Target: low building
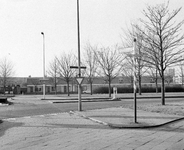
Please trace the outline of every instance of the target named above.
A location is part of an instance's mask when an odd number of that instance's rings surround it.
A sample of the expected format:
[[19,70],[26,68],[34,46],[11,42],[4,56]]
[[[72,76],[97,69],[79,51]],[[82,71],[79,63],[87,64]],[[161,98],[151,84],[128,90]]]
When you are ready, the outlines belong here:
[[[11,92],[12,90],[14,94],[39,94],[43,93],[43,77],[30,77],[26,78],[16,77],[14,78],[9,78],[7,81],[6,87],[6,91]],[[50,94],[61,93],[67,93],[68,91],[67,84],[64,78],[58,78],[55,82],[54,79],[50,77],[45,81],[46,93],[46,94]],[[133,87],[133,77],[122,76],[120,77],[116,77],[116,78],[112,80],[111,87]],[[92,80],[92,90],[95,90],[96,88],[103,87],[108,87],[108,81],[106,80],[102,77],[94,77]],[[148,76],[143,76],[141,80],[141,83],[142,87],[147,86],[155,87],[155,81],[152,77]],[[78,86],[77,82],[75,78],[71,78],[70,82],[69,83],[69,92],[72,93],[77,93],[78,91]],[[82,83],[82,91],[90,91],[91,87],[88,78],[84,78],[83,82]],[[165,76],[165,81],[166,85],[172,84],[176,84],[170,76],[166,77]],[[161,80],[159,77],[158,82],[159,86],[161,84]],[[0,86],[0,89],[1,93],[4,87]],[[56,87],[55,89],[55,84],[56,82]]]
[[24,91],[27,91],[27,78],[23,77],[9,77],[6,79],[6,83],[5,88],[1,82],[0,87],[0,93],[3,94],[5,93],[3,92],[8,93],[20,94]]
[[[54,92],[61,93],[66,93],[68,92],[67,88],[67,84],[65,80],[62,78],[57,78],[57,81],[55,82],[53,78],[47,78],[45,82],[45,89],[46,93],[51,94],[56,93]],[[36,93],[38,94],[43,92],[43,77],[29,77],[27,80],[27,93]],[[77,84],[74,78],[72,78],[69,83],[69,92],[77,92]],[[56,83],[56,90],[55,87],[55,83]]]

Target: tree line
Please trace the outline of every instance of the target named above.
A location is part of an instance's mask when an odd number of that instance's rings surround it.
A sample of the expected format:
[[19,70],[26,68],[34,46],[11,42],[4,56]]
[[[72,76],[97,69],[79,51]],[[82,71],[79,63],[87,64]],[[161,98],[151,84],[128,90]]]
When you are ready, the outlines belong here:
[[[138,83],[139,90],[139,94],[141,94],[141,79],[142,75],[146,73],[152,75],[157,89],[158,87],[157,80],[159,75],[161,79],[161,88],[162,98],[161,96],[162,105],[165,105],[165,78],[166,72],[165,72],[168,67],[180,64],[180,67],[182,67],[184,48],[183,50],[184,34],[182,28],[184,20],[179,21],[175,19],[177,15],[181,10],[181,7],[177,9],[171,10],[169,8],[169,1],[166,3],[159,4],[152,6],[147,5],[143,12],[144,18],[138,19],[137,23],[132,23],[129,29],[123,29],[122,43],[111,47],[110,46],[106,47],[95,45],[90,44],[89,42],[85,45],[84,50],[83,59],[81,62],[81,64],[87,67],[86,70],[83,70],[83,75],[87,77],[91,88],[91,95],[92,93],[92,89],[93,77],[98,76],[103,77],[109,86],[109,97],[111,97],[111,83],[114,78],[121,75],[128,76],[133,76],[133,67],[137,68],[136,69],[136,76]],[[63,77],[67,84],[69,85],[69,81],[71,77],[77,75],[77,70],[70,69],[70,66],[77,64],[77,57],[72,54],[63,54],[59,57],[55,57],[54,60],[50,63],[49,74],[53,77]],[[136,53],[134,56],[132,52],[133,43],[133,39],[136,39]],[[132,63],[134,58],[136,59],[136,63]],[[57,84],[55,80],[55,85]]]

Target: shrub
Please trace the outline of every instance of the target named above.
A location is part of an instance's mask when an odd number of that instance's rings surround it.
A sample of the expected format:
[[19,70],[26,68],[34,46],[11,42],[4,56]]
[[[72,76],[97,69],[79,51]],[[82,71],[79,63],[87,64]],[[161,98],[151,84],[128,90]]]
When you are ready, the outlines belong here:
[[[184,92],[184,88],[181,86],[166,86],[165,89],[166,92]],[[133,87],[117,87],[117,92],[120,93],[133,93]],[[108,87],[99,87],[93,90],[94,95],[95,93],[98,94],[107,94],[109,90],[108,91]],[[142,87],[141,91],[143,92],[141,93],[155,93],[156,91],[156,87]],[[158,92],[161,92],[161,87],[158,87]],[[113,93],[113,88],[111,88],[111,93]],[[140,89],[137,89],[137,93],[138,91]]]
[[184,92],[184,88],[181,86],[173,86],[171,87],[167,87],[165,88],[166,92]]
[[[93,92],[94,94],[107,94],[109,92],[109,88],[108,87],[99,87],[93,90]],[[111,89],[111,90],[113,90]],[[111,92],[112,92],[112,91]]]
[[8,103],[7,98],[5,97],[0,97],[0,103]]

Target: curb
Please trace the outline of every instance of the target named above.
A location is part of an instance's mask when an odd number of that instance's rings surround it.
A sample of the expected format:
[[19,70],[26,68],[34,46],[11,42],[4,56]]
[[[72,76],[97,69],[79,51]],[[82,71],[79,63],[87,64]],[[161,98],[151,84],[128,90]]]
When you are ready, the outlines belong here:
[[[46,99],[41,98],[41,100],[69,100],[67,101],[71,100],[69,101],[74,100],[78,100],[78,97],[69,97],[65,98],[44,98]],[[99,99],[103,100],[104,99],[112,99],[108,97],[84,97],[80,99],[84,100],[88,100]]]
[[[137,96],[137,99],[147,99],[145,98],[152,99],[157,99],[162,97],[160,96],[139,96],[141,97]],[[165,98],[184,98],[184,96],[165,96]],[[135,97],[119,97],[117,98],[124,99],[132,99]]]
[[[82,102],[101,102],[114,101],[121,101],[121,99],[116,98],[118,99],[109,99],[105,98],[101,99],[96,98],[98,99],[86,100],[82,100]],[[49,100],[53,100],[53,102],[51,101],[48,102],[53,103],[78,103],[78,100],[75,100],[71,101],[72,100],[65,101],[67,100],[63,101],[62,100],[60,101],[55,101],[52,99]]]
[[119,129],[142,129],[155,128],[163,126],[174,123],[180,121],[184,119],[184,117],[183,117],[169,121],[165,123],[154,125],[149,125],[135,126],[137,125],[133,126],[134,125],[129,126],[117,125],[109,123],[108,124],[109,127]]
[[[97,102],[112,101],[120,101],[126,99],[133,99],[133,97],[124,97],[110,98],[97,97],[93,98],[84,98],[83,97],[82,102]],[[50,103],[76,103],[78,102],[78,98],[62,98],[64,99],[60,98],[56,99],[48,98],[45,99],[41,98],[41,100],[45,101],[49,100],[47,101],[52,101],[50,100],[54,101]],[[161,98],[160,96],[156,96],[150,97],[152,96],[139,97],[138,95],[137,99],[156,99]],[[165,96],[165,98],[184,98],[184,96]]]
[[109,124],[105,122],[92,118],[86,116],[82,114],[77,113],[73,111],[71,111],[68,113],[75,115],[76,115],[85,119],[88,119],[94,122],[107,126],[109,126]]
[[174,123],[180,121],[184,119],[184,117],[183,117],[169,121],[161,124],[153,125],[140,125],[139,127],[138,123],[134,125],[128,125],[130,126],[126,125],[119,125],[105,122],[89,117],[86,116],[82,114],[76,113],[78,112],[71,111],[68,113],[75,115],[76,115],[85,119],[88,119],[92,121],[103,125],[108,126],[113,129],[142,129],[155,128],[163,126]]

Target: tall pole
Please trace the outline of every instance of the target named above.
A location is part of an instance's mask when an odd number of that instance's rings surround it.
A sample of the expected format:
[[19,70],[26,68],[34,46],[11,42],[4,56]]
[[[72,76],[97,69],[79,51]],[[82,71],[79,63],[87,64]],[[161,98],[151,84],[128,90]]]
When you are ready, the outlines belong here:
[[136,38],[134,38],[133,45],[133,67],[134,81],[134,122],[137,123],[137,103],[136,92],[137,88],[136,83]]
[[[80,58],[80,30],[79,15],[79,0],[77,0],[77,22],[78,36],[78,65],[79,79],[81,77],[81,73]],[[79,84],[78,87],[78,111],[82,111],[81,95],[81,84]]]
[[45,80],[44,82],[45,78],[45,37],[44,32],[41,32],[41,33],[43,36],[43,99],[45,99]]

